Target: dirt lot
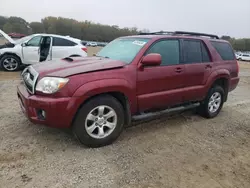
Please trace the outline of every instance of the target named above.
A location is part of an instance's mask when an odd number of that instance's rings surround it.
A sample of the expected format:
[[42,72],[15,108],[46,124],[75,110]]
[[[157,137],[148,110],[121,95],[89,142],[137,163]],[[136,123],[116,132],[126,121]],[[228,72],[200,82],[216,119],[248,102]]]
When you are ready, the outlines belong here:
[[217,118],[208,120],[188,112],[177,114],[172,117],[165,116],[158,119],[142,123],[133,123],[134,126],[125,129],[119,140],[112,145],[97,149],[89,149],[82,146],[73,138],[69,131],[54,129],[30,123],[22,113],[19,107],[16,95],[16,87],[19,77],[19,73],[0,73],[0,159],[0,187],[6,188],[23,187],[51,187],[55,188],[84,187],[108,187],[112,188],[125,187],[169,187],[176,188],[180,187],[195,188],[250,188],[250,84],[250,63],[241,63],[241,80],[237,89],[229,95],[229,100],[225,105],[221,113]]

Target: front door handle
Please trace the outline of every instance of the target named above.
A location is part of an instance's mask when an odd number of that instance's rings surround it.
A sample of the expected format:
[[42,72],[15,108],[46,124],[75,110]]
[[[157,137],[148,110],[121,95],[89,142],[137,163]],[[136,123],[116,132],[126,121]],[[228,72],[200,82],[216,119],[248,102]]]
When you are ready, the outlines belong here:
[[180,67],[179,67],[175,69],[175,72],[180,73],[184,70]]

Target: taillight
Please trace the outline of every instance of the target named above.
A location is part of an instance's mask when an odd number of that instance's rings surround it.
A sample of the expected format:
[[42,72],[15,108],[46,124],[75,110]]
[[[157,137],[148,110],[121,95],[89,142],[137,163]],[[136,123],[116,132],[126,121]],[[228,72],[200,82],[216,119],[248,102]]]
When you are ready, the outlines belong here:
[[81,48],[81,49],[87,53],[87,49],[88,48],[85,47]]

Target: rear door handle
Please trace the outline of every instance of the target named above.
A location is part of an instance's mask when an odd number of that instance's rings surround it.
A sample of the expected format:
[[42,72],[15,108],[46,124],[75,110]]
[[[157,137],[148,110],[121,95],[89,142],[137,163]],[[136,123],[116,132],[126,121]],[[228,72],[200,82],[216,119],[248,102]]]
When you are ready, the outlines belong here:
[[180,73],[184,70],[183,69],[179,67],[175,69],[175,72]]
[[213,67],[211,65],[207,65],[206,64],[205,69],[211,69]]

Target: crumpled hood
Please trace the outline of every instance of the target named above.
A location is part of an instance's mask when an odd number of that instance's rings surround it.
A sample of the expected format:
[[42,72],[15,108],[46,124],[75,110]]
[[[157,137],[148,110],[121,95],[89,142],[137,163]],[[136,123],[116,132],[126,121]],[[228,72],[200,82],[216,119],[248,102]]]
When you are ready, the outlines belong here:
[[0,38],[2,36],[3,37],[8,41],[13,44],[15,44],[15,41],[13,39],[0,29]]
[[126,65],[124,62],[120,61],[97,57],[73,57],[68,59],[60,59],[55,61],[51,61],[43,62],[33,65],[32,66],[39,74],[41,77],[45,76],[66,77],[77,74],[90,72],[104,70],[118,68],[120,68]]

